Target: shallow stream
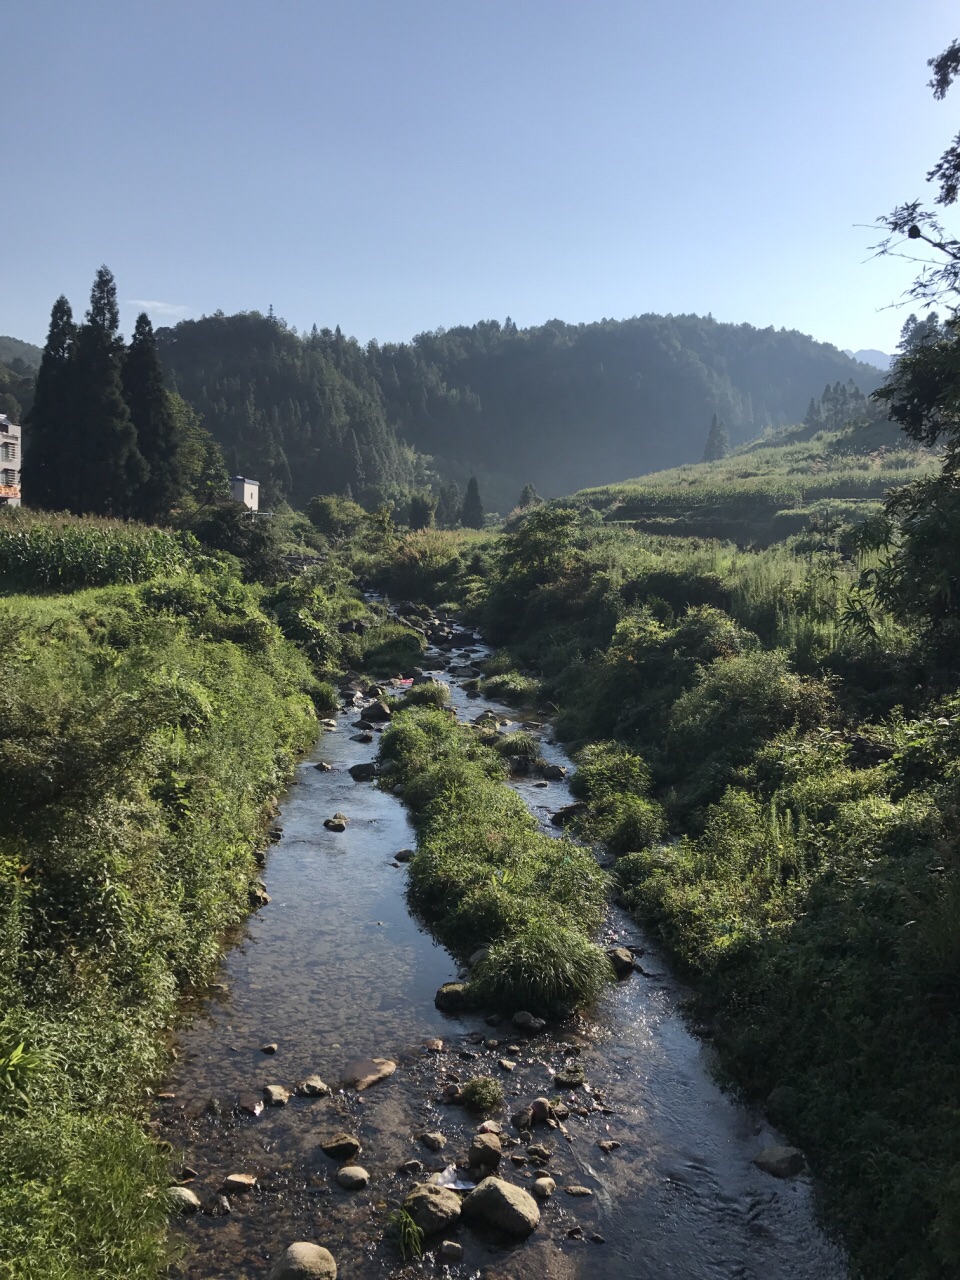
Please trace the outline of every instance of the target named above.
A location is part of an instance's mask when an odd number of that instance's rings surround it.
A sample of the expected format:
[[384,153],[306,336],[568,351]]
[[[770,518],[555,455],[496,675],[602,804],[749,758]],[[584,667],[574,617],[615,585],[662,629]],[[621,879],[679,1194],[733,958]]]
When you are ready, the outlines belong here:
[[[346,768],[374,757],[378,746],[351,741],[358,709],[350,706],[304,761],[282,806],[282,837],[271,849],[263,877],[272,901],[249,920],[243,938],[226,955],[220,980],[177,1039],[178,1057],[157,1107],[158,1128],[192,1172],[188,1185],[211,1208],[227,1174],[252,1173],[259,1179],[256,1193],[230,1198],[230,1213],[200,1212],[173,1225],[183,1256],[171,1274],[206,1280],[265,1280],[273,1260],[291,1240],[314,1240],[333,1251],[342,1280],[445,1273],[432,1255],[403,1263],[386,1221],[413,1181],[397,1168],[418,1158],[430,1173],[464,1156],[479,1119],[438,1100],[443,1084],[479,1074],[499,1075],[506,1090],[505,1133],[510,1111],[540,1095],[555,1096],[552,1074],[573,1054],[585,1070],[588,1088],[561,1094],[570,1109],[566,1134],[537,1128],[534,1139],[553,1148],[549,1171],[559,1184],[530,1240],[509,1246],[459,1227],[464,1256],[446,1274],[460,1278],[636,1280],[682,1277],[686,1280],[838,1280],[847,1274],[842,1256],[815,1222],[813,1187],[806,1176],[783,1182],[756,1169],[751,1157],[780,1138],[763,1119],[722,1092],[711,1077],[709,1045],[690,1034],[679,1012],[684,990],[628,915],[612,907],[603,940],[643,948],[642,970],[612,988],[586,1020],[527,1039],[506,1022],[493,1027],[481,1016],[450,1017],[433,1007],[436,989],[459,974],[456,963],[407,912],[404,895],[405,869],[393,856],[416,841],[401,801],[370,783],[354,783]],[[319,1143],[337,1131],[355,1133],[364,1148],[357,1160],[372,1176],[365,1191],[344,1191]],[[237,1103],[259,1099],[266,1084],[293,1085],[315,1072],[335,1089],[329,1098],[292,1097],[288,1104],[245,1115]],[[397,1061],[397,1073],[361,1094],[337,1084],[347,1062],[372,1055]],[[566,782],[537,787],[533,778],[513,782],[549,831],[549,814],[571,801]],[[462,679],[445,674],[458,715],[471,720],[488,708],[507,720],[516,713],[465,692]],[[504,1155],[502,1175],[527,1186],[533,1171]],[[439,1154],[425,1149],[418,1135],[439,1129],[449,1141]],[[339,810],[350,819],[344,833],[329,832],[322,823]],[[551,762],[568,763],[560,748],[545,741],[542,754]],[[606,1155],[595,1144],[608,1137],[623,1145]],[[572,1183],[594,1194],[576,1199],[563,1192]],[[518,1062],[511,1074],[497,1067],[503,1057]],[[439,1054],[423,1045],[436,1037],[445,1043]]]

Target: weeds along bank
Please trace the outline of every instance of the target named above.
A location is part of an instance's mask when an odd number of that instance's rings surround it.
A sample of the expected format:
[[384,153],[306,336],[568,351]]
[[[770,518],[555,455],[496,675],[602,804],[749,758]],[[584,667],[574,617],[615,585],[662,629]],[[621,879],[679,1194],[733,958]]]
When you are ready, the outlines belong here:
[[[578,834],[606,843],[618,856],[615,875],[626,903],[661,938],[699,993],[699,1017],[711,1023],[723,1067],[802,1148],[828,1189],[827,1202],[864,1276],[932,1279],[960,1272],[960,1084],[960,854],[956,826],[960,764],[960,693],[950,644],[867,607],[856,582],[877,558],[854,553],[847,535],[816,530],[758,553],[706,541],[656,538],[605,525],[590,513],[547,506],[495,543],[461,545],[431,538],[418,562],[416,534],[386,554],[377,579],[387,588],[420,579],[426,598],[463,599],[488,638],[502,647],[480,688],[492,695],[553,712],[559,735],[580,750],[579,795],[588,803]],[[509,910],[509,884],[489,879],[476,892],[495,913]]]
[[[238,562],[197,557],[174,534],[91,521],[35,522],[25,545],[23,521],[0,522],[0,599],[0,777],[0,879],[0,1275],[33,1280],[156,1276],[165,1259],[167,1160],[142,1126],[143,1093],[164,1059],[163,1033],[175,1012],[178,993],[203,979],[218,957],[222,936],[248,912],[256,859],[279,790],[316,733],[316,713],[335,706],[334,689],[320,678],[344,664],[387,663],[419,651],[420,638],[371,614],[354,592],[301,578],[269,588],[240,582]],[[41,594],[55,581],[81,588],[85,564],[94,581],[115,583],[65,594]]]

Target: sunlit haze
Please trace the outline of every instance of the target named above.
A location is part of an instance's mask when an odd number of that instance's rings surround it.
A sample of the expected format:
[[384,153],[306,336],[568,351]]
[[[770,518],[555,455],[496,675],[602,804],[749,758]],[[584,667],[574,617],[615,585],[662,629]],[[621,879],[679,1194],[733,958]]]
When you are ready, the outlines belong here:
[[925,173],[956,131],[956,103],[933,101],[926,62],[956,35],[956,6],[939,0],[917,8],[890,0],[655,4],[642,0],[517,0],[320,3],[168,0],[163,5],[6,0],[3,25],[6,188],[0,216],[4,254],[0,331],[41,344],[54,298],[64,292],[82,312],[95,269],[105,261],[118,279],[125,333],[142,307],[158,325],[210,312],[272,308],[292,325],[339,325],[361,339],[402,340],[421,330],[509,315],[521,326],[556,317],[572,322],[653,312],[710,312],[718,319],[798,329],[843,347],[893,349],[906,312],[890,307],[917,272],[913,265],[871,258],[875,219],[902,201],[926,195]]

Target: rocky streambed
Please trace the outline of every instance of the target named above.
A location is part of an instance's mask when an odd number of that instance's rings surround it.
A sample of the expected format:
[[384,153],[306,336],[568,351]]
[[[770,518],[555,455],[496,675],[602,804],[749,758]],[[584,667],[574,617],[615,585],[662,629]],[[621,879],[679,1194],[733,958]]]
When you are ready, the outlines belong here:
[[[367,779],[383,720],[355,727],[368,698],[347,688],[345,708],[326,728],[283,804],[280,830],[264,871],[267,901],[225,958],[221,980],[195,1008],[178,1038],[176,1063],[156,1102],[156,1129],[174,1148],[182,1177],[174,1235],[183,1255],[170,1274],[212,1280],[265,1280],[292,1241],[312,1242],[330,1251],[342,1276],[360,1280],[427,1273],[474,1278],[615,1277],[838,1278],[847,1274],[843,1258],[815,1223],[812,1185],[795,1157],[762,1155],[783,1142],[762,1118],[722,1093],[711,1077],[709,1041],[693,1036],[678,1013],[683,991],[634,921],[612,906],[603,933],[607,946],[620,948],[621,979],[587,1016],[561,1027],[540,1027],[536,1021],[447,1015],[434,1006],[437,989],[463,974],[409,913],[404,898],[405,865],[415,837],[400,800]],[[457,715],[512,721],[515,714],[464,688],[485,651],[473,635],[451,629],[423,662],[449,683]],[[547,828],[571,799],[563,774],[570,762],[540,729],[547,770],[512,782]],[[451,1100],[476,1076],[497,1076],[505,1093],[504,1105],[483,1116]],[[403,1234],[390,1217],[404,1202],[427,1233],[424,1258],[402,1257]],[[494,1175],[483,1195],[468,1190],[484,1173]],[[408,1198],[434,1176],[446,1184]]]

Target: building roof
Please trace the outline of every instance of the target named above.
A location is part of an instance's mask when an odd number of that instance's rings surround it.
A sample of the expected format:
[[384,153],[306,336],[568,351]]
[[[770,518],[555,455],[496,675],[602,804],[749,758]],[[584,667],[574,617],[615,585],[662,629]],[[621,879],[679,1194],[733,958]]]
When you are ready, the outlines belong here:
[[231,478],[231,483],[240,483],[259,486],[259,482],[239,475]]

